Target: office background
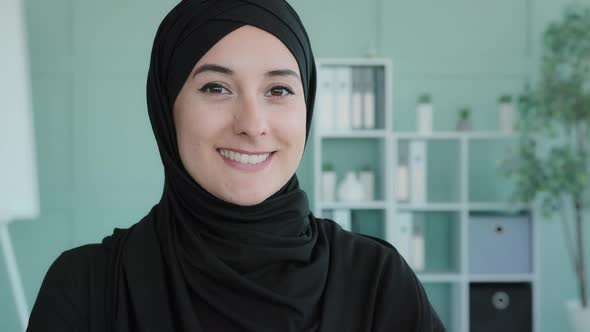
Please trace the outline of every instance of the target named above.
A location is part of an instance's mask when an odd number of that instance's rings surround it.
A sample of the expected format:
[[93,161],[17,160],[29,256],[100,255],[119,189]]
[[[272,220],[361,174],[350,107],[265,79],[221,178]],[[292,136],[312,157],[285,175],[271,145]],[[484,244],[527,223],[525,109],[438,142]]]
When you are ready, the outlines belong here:
[[[176,1],[170,0],[99,0],[25,0],[25,10],[30,58],[41,206],[41,217],[34,220],[20,220],[9,226],[29,305],[32,306],[43,277],[49,265],[63,250],[86,243],[99,241],[116,227],[127,227],[142,218],[161,196],[163,173],[146,110],[145,87],[151,44],[159,22]],[[534,79],[540,62],[542,32],[550,21],[560,18],[567,0],[450,0],[444,1],[364,0],[291,0],[307,28],[317,58],[363,57],[370,53],[393,59],[393,102],[395,129],[414,130],[416,97],[423,92],[431,92],[436,103],[435,130],[454,130],[457,108],[464,103],[472,106],[474,129],[490,130],[495,128],[497,97],[505,93],[518,94],[528,79]],[[541,222],[541,332],[553,332],[566,330],[564,301],[577,296],[574,274],[567,259],[559,220]],[[0,331],[18,331],[19,326],[4,262],[0,263]],[[309,144],[297,175],[313,203],[313,144]]]

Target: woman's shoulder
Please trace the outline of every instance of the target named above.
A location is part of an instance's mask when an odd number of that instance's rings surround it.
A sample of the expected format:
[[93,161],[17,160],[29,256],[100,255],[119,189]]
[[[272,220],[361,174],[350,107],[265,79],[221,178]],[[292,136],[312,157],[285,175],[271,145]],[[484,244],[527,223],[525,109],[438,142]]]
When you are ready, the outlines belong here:
[[43,296],[42,291],[73,291],[84,288],[88,285],[88,280],[96,276],[95,272],[105,268],[108,252],[107,247],[102,243],[92,243],[78,246],[61,252],[50,265],[44,278],[40,291],[39,296]]
[[[94,321],[94,316],[91,312],[93,308],[100,307],[104,300],[104,291],[107,280],[110,256],[117,239],[125,230],[116,230],[112,235],[105,237],[102,242],[81,245],[61,252],[50,265],[44,277],[31,312],[27,331],[41,331],[54,330],[67,331],[82,330],[90,321]],[[101,326],[99,321],[93,323],[97,326]]]
[[104,251],[101,244],[88,244],[64,251],[52,262],[44,278],[30,315],[27,331],[44,331],[48,327],[58,330],[70,331],[80,329],[88,319],[88,295],[91,283],[91,279],[96,277],[96,262],[100,262]]
[[93,243],[89,244],[86,244],[63,251],[55,260],[51,266],[49,270],[54,269],[60,270],[67,267],[72,266],[80,266],[85,265],[98,258],[105,255],[105,249],[102,243]]
[[78,246],[64,251],[60,254],[58,256],[51,265],[47,273],[50,274],[59,274],[76,271],[81,272],[85,270],[93,269],[100,265],[106,264],[107,257],[109,254],[117,244],[119,238],[123,237],[128,231],[128,229],[124,229],[116,228],[112,234],[107,236],[99,243],[91,243]]

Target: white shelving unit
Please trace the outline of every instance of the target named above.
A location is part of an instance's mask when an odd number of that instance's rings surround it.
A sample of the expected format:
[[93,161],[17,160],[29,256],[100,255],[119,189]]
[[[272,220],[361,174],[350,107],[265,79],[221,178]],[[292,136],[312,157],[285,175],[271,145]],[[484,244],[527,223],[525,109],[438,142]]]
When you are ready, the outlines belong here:
[[[535,223],[534,209],[522,204],[510,204],[505,201],[470,201],[470,180],[472,168],[470,157],[470,145],[482,140],[493,142],[515,139],[515,135],[493,132],[435,132],[426,134],[393,131],[392,92],[392,62],[388,59],[318,59],[319,76],[324,68],[349,67],[373,70],[378,81],[374,84],[378,98],[375,118],[385,122],[377,124],[375,129],[323,129],[314,123],[314,139],[315,210],[320,217],[331,217],[330,211],[341,209],[359,213],[358,220],[353,219],[352,230],[357,232],[363,221],[362,213],[368,213],[372,218],[381,219],[377,228],[378,235],[397,246],[391,235],[399,227],[396,215],[400,212],[424,215],[443,215],[448,217],[451,235],[447,244],[452,246],[447,250],[455,256],[450,258],[451,262],[447,268],[429,269],[417,273],[437,310],[442,312],[448,330],[454,332],[470,332],[470,286],[475,283],[525,283],[530,285],[532,297],[532,331],[538,332],[540,307],[539,294],[539,231]],[[512,214],[517,212],[529,214],[531,220],[530,273],[486,274],[472,274],[469,269],[469,231],[471,215],[482,213]],[[456,173],[448,176],[456,176],[455,188],[447,188],[453,197],[446,200],[429,200],[427,191],[427,200],[422,203],[397,202],[395,176],[399,163],[401,147],[411,141],[424,141],[427,145],[439,142],[456,146]],[[375,182],[382,184],[375,194],[376,200],[356,202],[322,201],[322,164],[327,161],[333,161],[340,181],[343,172],[354,169],[365,152],[370,154],[375,164]],[[332,156],[338,157],[333,150],[338,150],[345,155],[340,162],[328,159]],[[316,119],[322,111],[322,101],[316,107]],[[318,97],[323,93],[321,84],[318,84]],[[435,225],[438,220],[423,222]],[[436,302],[437,296],[443,298],[442,302]]]

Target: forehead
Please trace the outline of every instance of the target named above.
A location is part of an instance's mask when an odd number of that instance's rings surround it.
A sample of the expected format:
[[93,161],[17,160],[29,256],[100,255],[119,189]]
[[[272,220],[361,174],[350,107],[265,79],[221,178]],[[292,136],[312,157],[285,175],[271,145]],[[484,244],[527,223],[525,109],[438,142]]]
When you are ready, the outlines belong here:
[[291,52],[284,43],[272,34],[259,28],[249,25],[245,25],[228,34],[220,40],[201,57],[195,66],[195,68],[202,64],[209,63],[218,64],[229,67],[237,71],[252,71],[280,69],[290,69],[299,74],[299,67],[297,61]]

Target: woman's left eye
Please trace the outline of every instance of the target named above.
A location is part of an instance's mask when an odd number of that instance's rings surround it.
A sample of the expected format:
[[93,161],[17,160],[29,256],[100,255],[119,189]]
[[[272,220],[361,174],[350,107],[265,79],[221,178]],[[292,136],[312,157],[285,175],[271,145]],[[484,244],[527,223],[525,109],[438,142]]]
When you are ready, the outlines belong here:
[[268,94],[273,97],[281,97],[287,95],[293,95],[294,93],[292,90],[285,86],[274,86],[269,90]]

